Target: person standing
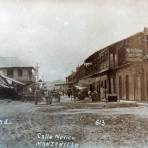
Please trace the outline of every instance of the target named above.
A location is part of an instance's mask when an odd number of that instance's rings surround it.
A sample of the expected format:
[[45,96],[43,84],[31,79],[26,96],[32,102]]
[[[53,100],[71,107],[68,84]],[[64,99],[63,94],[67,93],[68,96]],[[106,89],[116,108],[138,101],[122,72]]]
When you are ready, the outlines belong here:
[[92,93],[92,102],[95,102],[97,99],[97,93],[98,92],[94,91]]
[[49,96],[48,91],[49,90],[45,89],[44,94],[46,101],[47,106],[49,103]]
[[105,91],[104,87],[101,87],[100,91],[101,99],[105,99]]
[[60,104],[60,93],[58,91],[57,94],[58,101]]
[[71,94],[70,93],[70,89],[68,89],[67,92],[68,97],[70,98]]
[[48,91],[48,100],[49,104],[52,104],[52,92],[50,91]]
[[38,83],[36,84],[35,85],[35,89],[34,93],[35,105],[37,105],[39,100],[41,99],[41,90],[40,92],[41,88],[40,90],[40,84]]
[[91,101],[92,99],[92,93],[89,89],[88,94],[88,96]]

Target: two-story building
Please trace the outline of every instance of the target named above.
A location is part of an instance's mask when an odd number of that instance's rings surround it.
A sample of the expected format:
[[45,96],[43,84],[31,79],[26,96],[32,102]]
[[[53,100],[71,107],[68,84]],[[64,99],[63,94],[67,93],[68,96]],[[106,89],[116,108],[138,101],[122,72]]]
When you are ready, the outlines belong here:
[[0,57],[0,73],[10,78],[12,78],[25,84],[31,83],[35,81],[35,67],[17,58],[13,57]]
[[[103,87],[107,89],[108,94],[117,94],[118,98],[120,99],[140,101],[147,101],[148,99],[148,30],[146,27],[143,32],[136,33],[136,34],[127,38],[117,42],[104,48],[99,50],[90,56],[85,60],[83,64],[85,67],[85,72],[83,72],[83,77],[81,74],[81,77],[77,76],[78,85],[79,84],[83,85],[85,82],[85,86],[86,86],[91,90],[96,90],[100,93],[100,88]],[[77,74],[77,70],[76,69],[75,75]]]

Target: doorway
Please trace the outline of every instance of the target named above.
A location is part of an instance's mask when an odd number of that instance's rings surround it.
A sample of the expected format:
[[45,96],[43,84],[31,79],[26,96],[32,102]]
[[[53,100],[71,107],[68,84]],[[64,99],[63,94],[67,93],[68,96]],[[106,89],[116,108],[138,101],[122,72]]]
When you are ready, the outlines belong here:
[[125,85],[126,93],[126,100],[129,100],[129,77],[130,76],[126,75]]
[[122,99],[122,76],[119,76],[119,99]]

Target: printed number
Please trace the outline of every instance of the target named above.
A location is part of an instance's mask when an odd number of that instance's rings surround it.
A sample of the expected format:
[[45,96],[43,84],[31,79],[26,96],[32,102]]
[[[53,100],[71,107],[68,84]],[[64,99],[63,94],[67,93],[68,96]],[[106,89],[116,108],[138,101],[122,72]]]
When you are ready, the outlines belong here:
[[105,126],[105,121],[103,120],[96,120],[95,124],[98,126],[102,127]]

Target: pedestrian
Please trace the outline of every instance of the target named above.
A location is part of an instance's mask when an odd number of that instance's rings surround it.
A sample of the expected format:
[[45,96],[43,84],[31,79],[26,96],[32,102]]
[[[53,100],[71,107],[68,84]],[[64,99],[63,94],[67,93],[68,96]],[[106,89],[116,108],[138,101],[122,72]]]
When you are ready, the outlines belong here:
[[52,92],[50,91],[48,91],[48,97],[49,101],[48,99],[49,104],[52,104]]
[[37,85],[34,87],[36,87],[34,93],[35,105],[37,105],[40,98],[40,89],[39,84],[35,84]]
[[60,98],[61,100],[60,96],[60,93],[58,91],[57,94],[58,101],[60,104]]
[[94,91],[92,93],[92,102],[96,101],[97,99],[97,93],[98,92]]
[[35,105],[39,104],[38,103],[38,92],[39,91],[35,90],[34,95]]
[[100,90],[100,93],[101,99],[105,99],[105,90],[103,86],[102,86]]
[[88,91],[88,96],[91,101],[92,98],[92,92],[90,91]]
[[71,90],[69,89],[68,88],[67,93],[69,98],[71,98]]
[[73,92],[74,102],[78,97],[78,90],[76,89],[74,89]]
[[47,106],[49,103],[49,96],[48,91],[49,90],[45,89],[44,94],[46,101]]

